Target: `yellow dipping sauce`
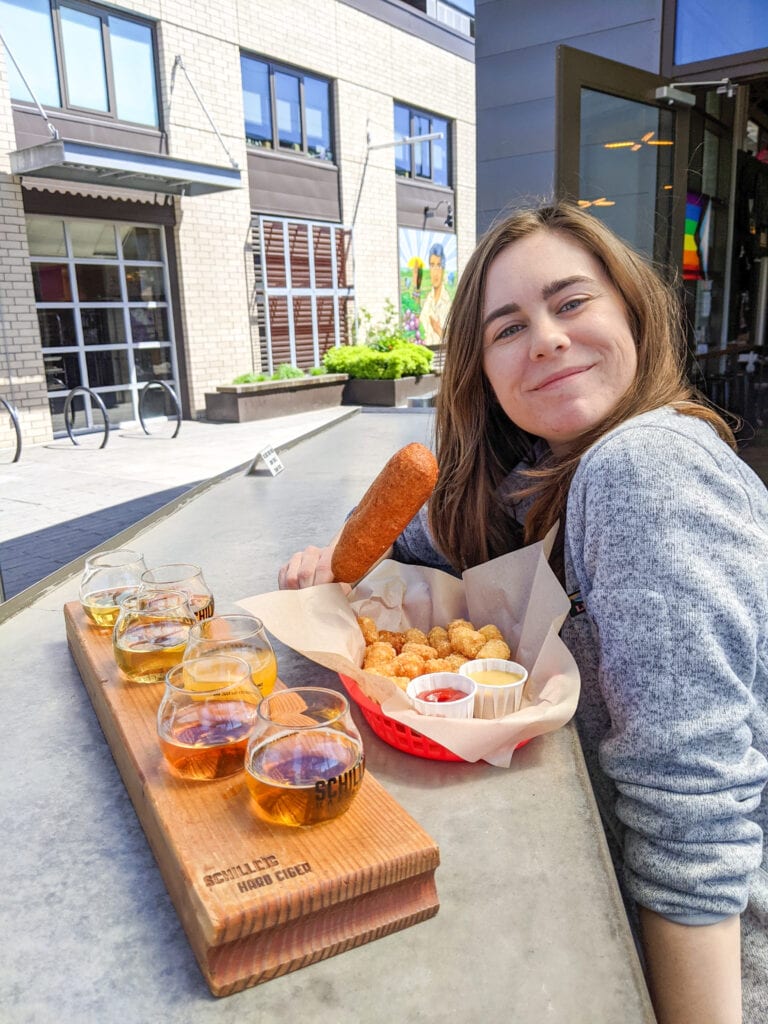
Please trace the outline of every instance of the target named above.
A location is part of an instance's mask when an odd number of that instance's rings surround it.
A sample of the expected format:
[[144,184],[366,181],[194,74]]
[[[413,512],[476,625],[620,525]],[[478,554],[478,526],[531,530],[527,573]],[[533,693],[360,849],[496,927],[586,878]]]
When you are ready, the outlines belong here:
[[518,673],[496,670],[479,670],[472,673],[470,678],[474,679],[478,684],[488,686],[500,686],[511,685],[519,681],[524,677]]

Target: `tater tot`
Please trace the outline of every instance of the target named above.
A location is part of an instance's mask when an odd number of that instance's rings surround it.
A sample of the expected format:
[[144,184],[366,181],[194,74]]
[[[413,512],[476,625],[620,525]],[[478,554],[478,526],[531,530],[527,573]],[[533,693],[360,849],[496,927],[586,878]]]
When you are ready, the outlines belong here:
[[369,645],[366,649],[365,660],[393,660],[397,653],[394,647],[389,643],[378,641]]
[[366,662],[363,667],[364,671],[370,672],[381,676],[392,677],[396,672],[393,661],[375,661],[373,662]]
[[457,619],[450,622],[447,627],[447,631],[450,636],[456,629],[468,629],[474,631],[474,625],[469,621],[462,619]]
[[455,652],[444,659],[451,667],[450,670],[455,671],[464,664],[471,659]]
[[428,641],[427,636],[422,630],[415,628],[410,628],[404,632],[404,637],[406,642],[410,642],[427,645]]
[[504,640],[496,639],[491,639],[484,644],[474,656],[479,659],[491,659],[509,660],[510,656],[510,649]]
[[504,637],[498,627],[492,624],[488,624],[479,628],[479,631],[485,636],[487,640],[491,640],[495,639],[504,641]]
[[454,670],[450,662],[444,658],[434,658],[425,660],[424,673],[447,672],[452,672]]
[[427,637],[428,641],[431,646],[436,647],[438,642],[444,641],[448,639],[448,633],[445,628],[438,626],[433,628],[428,632]]
[[403,646],[401,653],[404,654],[408,653],[417,655],[424,659],[432,659],[437,657],[437,652],[435,648],[427,644],[419,643],[408,641]]
[[378,636],[379,641],[390,643],[398,654],[401,652],[405,639],[404,633],[395,631],[381,630]]
[[398,675],[406,676],[410,679],[415,677],[424,673],[424,659],[414,654],[399,654],[391,664]]
[[409,677],[405,676],[395,676],[391,678],[393,682],[404,691],[407,689],[408,684],[410,681]]
[[478,631],[466,629],[455,629],[451,635],[451,642],[454,653],[462,654],[468,658],[473,659],[477,656],[477,652],[483,647],[486,642],[486,638]]
[[378,639],[378,630],[375,623],[372,618],[364,616],[359,616],[357,620],[366,644],[375,643]]
[[446,658],[453,650],[450,639],[447,638],[443,640],[439,640],[432,644],[436,651],[437,658]]

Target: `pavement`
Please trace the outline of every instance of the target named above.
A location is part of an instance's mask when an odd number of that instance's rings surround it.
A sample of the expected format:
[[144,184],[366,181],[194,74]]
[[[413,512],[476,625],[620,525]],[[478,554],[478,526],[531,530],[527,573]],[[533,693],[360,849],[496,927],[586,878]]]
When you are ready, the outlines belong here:
[[[184,421],[177,438],[171,438],[176,422],[156,423],[148,436],[136,425],[112,430],[107,447],[99,449],[103,434],[80,437],[77,447],[67,438],[24,448],[19,463],[0,464],[0,619],[12,611],[11,598],[15,607],[60,581],[75,562],[146,518],[160,515],[230,473],[252,469],[269,471],[259,453],[270,447],[279,452],[346,417],[361,413],[359,407],[339,407],[239,424]],[[768,428],[764,428],[741,446],[741,456],[768,484]],[[383,411],[413,415],[428,413],[428,409],[396,409]]]
[[24,447],[19,462],[0,464],[0,581],[6,602],[54,576],[59,577],[65,567],[142,520],[234,471],[247,471],[256,460],[259,471],[268,471],[259,453],[269,446],[278,452],[348,416],[360,413],[359,407],[337,407],[270,419],[236,424],[184,420],[177,438],[172,437],[176,422],[154,423],[148,436],[136,425],[111,430],[107,446],[100,450],[103,433],[78,437],[77,447],[67,437],[39,445]]

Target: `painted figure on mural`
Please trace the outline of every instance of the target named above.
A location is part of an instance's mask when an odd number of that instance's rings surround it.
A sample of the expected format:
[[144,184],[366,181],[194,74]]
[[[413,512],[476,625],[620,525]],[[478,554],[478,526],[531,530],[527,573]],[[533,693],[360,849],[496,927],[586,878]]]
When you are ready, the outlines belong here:
[[431,286],[430,290],[423,302],[419,318],[422,336],[426,345],[439,345],[442,340],[443,327],[451,304],[451,299],[445,286],[445,270],[446,262],[444,249],[441,243],[434,243],[429,250],[429,267]]

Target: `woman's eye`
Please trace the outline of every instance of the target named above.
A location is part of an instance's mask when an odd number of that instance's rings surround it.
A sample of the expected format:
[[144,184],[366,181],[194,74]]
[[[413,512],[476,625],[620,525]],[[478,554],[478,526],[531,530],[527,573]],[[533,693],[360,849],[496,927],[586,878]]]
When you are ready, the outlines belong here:
[[497,335],[495,340],[498,341],[508,339],[516,335],[519,331],[523,329],[523,325],[519,324],[511,324],[502,329]]
[[577,308],[582,305],[585,300],[580,298],[577,298],[566,301],[560,308],[559,312],[567,312]]

